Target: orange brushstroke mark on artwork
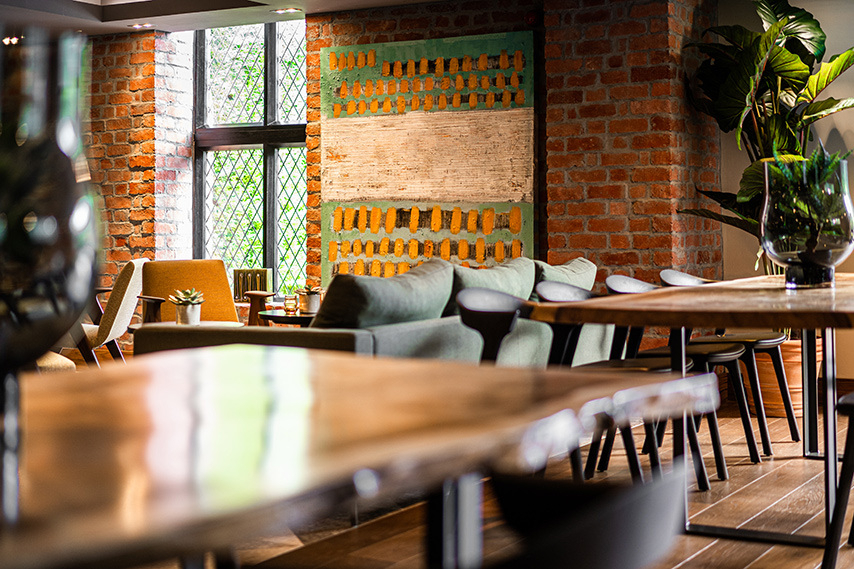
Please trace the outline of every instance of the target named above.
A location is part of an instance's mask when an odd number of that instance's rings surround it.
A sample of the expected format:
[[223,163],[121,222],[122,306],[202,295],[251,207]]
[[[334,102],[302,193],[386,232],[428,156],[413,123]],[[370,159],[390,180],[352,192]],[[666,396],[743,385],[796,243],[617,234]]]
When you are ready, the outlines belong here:
[[423,245],[424,249],[423,253],[426,258],[432,258],[434,254],[434,245],[433,241],[429,240],[425,240]]
[[478,219],[479,212],[476,210],[468,210],[467,228],[467,232],[472,234],[477,233]]
[[347,56],[347,66],[348,70],[350,70],[354,69],[356,63],[355,56],[354,52],[350,51]]
[[511,101],[511,94],[509,90],[505,90],[502,94],[502,106],[507,109],[510,105]]
[[397,101],[396,107],[398,114],[403,114],[406,110],[406,101],[405,97],[401,96],[398,96]]
[[395,264],[389,261],[384,262],[383,277],[389,277],[394,276],[395,272]]
[[414,260],[418,257],[418,253],[419,245],[418,241],[412,238],[409,242],[409,247],[408,254],[410,258]]
[[389,251],[390,241],[388,237],[384,237],[380,242],[379,249],[379,253],[382,257],[388,255]]
[[362,115],[366,112],[367,108],[367,104],[364,100],[360,100],[358,103],[358,114]]
[[390,65],[388,61],[383,61],[381,68],[381,75],[384,76],[389,76],[390,72]]
[[450,251],[451,247],[449,238],[445,238],[440,245],[440,257],[444,260],[450,260]]
[[461,225],[462,213],[460,207],[454,207],[452,211],[450,227],[450,232],[455,235],[459,233],[461,229]]
[[354,269],[354,274],[359,275],[364,275],[365,273],[365,265],[364,260],[360,259],[356,261]]
[[330,70],[337,70],[337,57],[335,53],[334,52],[330,52],[329,57],[329,66]]
[[440,57],[438,57],[435,62],[435,66],[434,73],[436,76],[440,76],[444,74],[444,58]]
[[468,102],[470,109],[473,109],[477,107],[478,102],[478,98],[476,93],[470,93],[468,100]]
[[440,206],[437,205],[432,208],[431,223],[430,225],[431,231],[436,232],[440,231],[442,226],[442,212]]
[[368,51],[367,58],[367,66],[373,68],[376,64],[376,50],[372,49]]
[[343,262],[338,264],[338,273],[341,274],[349,274],[350,270],[350,266],[348,262]]
[[366,64],[366,56],[364,52],[360,51],[359,51],[357,55],[357,57],[356,66],[360,69],[362,69]]
[[494,106],[495,102],[495,94],[492,92],[487,93],[487,94],[485,103],[487,108],[491,108]]
[[490,87],[490,79],[488,76],[484,75],[485,76],[481,76],[480,83],[481,88],[484,90],[488,90]]
[[500,263],[504,261],[505,257],[505,247],[503,242],[499,241],[495,243],[495,249],[494,256],[496,261]]
[[519,240],[513,240],[511,244],[511,251],[512,258],[518,258],[522,256],[522,242]]
[[333,211],[333,220],[332,227],[333,231],[337,232],[341,231],[343,223],[343,209],[340,205]]
[[357,98],[361,96],[362,90],[360,82],[358,80],[354,82],[353,87],[353,97]]
[[459,92],[455,92],[453,96],[452,101],[452,106],[455,108],[459,108],[461,104],[461,96]]
[[347,104],[347,115],[351,115],[355,113],[357,109],[355,100],[349,100]]
[[432,90],[434,87],[434,79],[431,77],[426,77],[424,85],[424,89],[428,91]]
[[358,213],[358,219],[357,226],[360,233],[364,233],[368,225],[368,214],[366,206],[360,206]]
[[411,59],[407,61],[407,68],[406,73],[407,77],[413,77],[416,73],[416,64],[414,60]]
[[462,75],[458,74],[455,79],[455,87],[456,91],[462,91],[465,87],[465,80]]
[[389,95],[393,95],[397,93],[397,82],[393,80],[390,80],[387,84],[387,94]]
[[508,55],[507,50],[501,50],[499,61],[499,68],[503,70],[509,68],[509,59]]
[[355,212],[355,208],[345,208],[344,213],[344,218],[343,229],[348,231],[352,229],[354,225]]
[[520,234],[522,227],[522,215],[521,208],[517,207],[512,207],[509,214],[509,228],[512,234]]
[[419,227],[419,220],[420,210],[416,207],[412,207],[410,213],[410,223],[409,227],[411,233],[415,233]]
[[486,53],[482,53],[478,58],[478,64],[477,66],[478,70],[483,71],[487,70],[488,66],[488,56]]
[[345,257],[349,256],[351,248],[351,243],[348,241],[343,241],[341,244],[341,257]]
[[340,104],[339,103],[335,103],[334,105],[333,103],[333,117],[337,118],[341,117],[340,116],[342,108]]
[[330,241],[328,249],[328,260],[331,262],[336,262],[338,255],[338,243],[334,241]]
[[409,91],[409,81],[405,79],[401,81],[400,88],[400,92],[403,93],[408,93]]
[[521,50],[516,50],[514,54],[514,69],[518,72],[522,71],[524,65],[524,61],[523,54]]
[[409,271],[411,267],[409,263],[405,262],[399,262],[397,270],[398,270],[398,274],[403,274]]
[[386,233],[391,233],[395,229],[397,216],[397,209],[391,206],[386,212],[384,228],[385,228]]
[[384,113],[387,113],[391,111],[392,107],[391,98],[387,97],[383,100],[383,104],[382,109]]
[[395,240],[394,245],[393,254],[397,257],[401,257],[404,255],[405,245],[403,239],[399,238]]
[[422,57],[419,61],[419,74],[424,75],[428,73],[429,69],[429,62],[427,58],[426,57]]
[[511,75],[510,80],[510,84],[514,89],[518,89],[520,82],[518,74],[514,71]]
[[370,220],[370,229],[371,233],[378,234],[382,223],[382,210],[378,207],[374,207],[371,209]]
[[466,240],[462,240],[458,242],[457,253],[458,258],[461,260],[468,258],[469,254],[469,244]]
[[401,61],[395,61],[393,68],[393,75],[395,78],[399,78],[403,76],[402,64]]
[[515,93],[514,101],[517,106],[523,106],[525,102],[525,98],[524,91],[520,90]]
[[471,71],[472,69],[472,64],[473,60],[471,56],[467,55],[466,54],[463,58],[462,63],[462,71],[467,72]]
[[475,246],[475,260],[480,264],[484,263],[485,257],[485,242],[483,238],[477,238]]
[[504,75],[505,74],[498,74],[496,77],[496,87],[501,90],[503,90],[506,86],[506,79]]
[[420,100],[418,96],[416,95],[417,96],[413,96],[410,103],[412,112],[413,111],[417,111],[420,107]]
[[448,69],[448,73],[452,75],[458,73],[459,69],[459,62],[458,58],[451,58],[449,62]]
[[474,74],[470,74],[468,78],[468,86],[469,90],[473,90],[477,89],[478,85],[478,79],[476,75]]
[[493,232],[495,219],[495,212],[494,208],[488,208],[483,210],[482,217],[482,231],[484,235],[489,235]]
[[433,105],[433,95],[429,93],[425,95],[424,104],[424,109],[425,111],[429,111],[432,109]]
[[379,103],[377,99],[372,99],[370,105],[370,109],[371,113],[375,113],[378,111],[379,107]]
[[382,263],[376,259],[371,262],[370,267],[370,275],[376,277],[380,277],[382,274]]
[[369,258],[373,258],[375,251],[375,245],[373,241],[366,241],[364,246],[365,256]]
[[361,240],[354,240],[352,243],[352,249],[353,255],[358,257],[362,254],[363,250],[363,244]]

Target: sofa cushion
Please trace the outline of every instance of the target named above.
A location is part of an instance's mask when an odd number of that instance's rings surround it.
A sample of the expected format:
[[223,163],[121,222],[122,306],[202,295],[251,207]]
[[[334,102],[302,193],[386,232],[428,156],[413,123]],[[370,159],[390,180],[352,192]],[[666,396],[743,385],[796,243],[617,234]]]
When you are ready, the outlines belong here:
[[453,274],[452,265],[446,261],[434,259],[412,269],[406,273],[388,278],[339,274],[331,282],[319,311],[310,326],[314,328],[366,328],[372,326],[437,318],[441,316],[450,296]]
[[457,265],[453,265],[453,287],[443,315],[454,315],[459,313],[456,298],[457,293],[465,288],[476,287],[492,289],[525,299],[529,298],[533,290],[534,284],[534,263],[531,259],[520,257],[487,269],[474,269]]
[[[580,287],[586,290],[592,290],[595,280],[597,269],[596,264],[584,258],[579,257],[561,265],[554,266],[539,260],[534,260],[535,268],[535,285],[540,282],[544,281],[559,282]],[[533,300],[539,300],[534,291],[529,299]]]

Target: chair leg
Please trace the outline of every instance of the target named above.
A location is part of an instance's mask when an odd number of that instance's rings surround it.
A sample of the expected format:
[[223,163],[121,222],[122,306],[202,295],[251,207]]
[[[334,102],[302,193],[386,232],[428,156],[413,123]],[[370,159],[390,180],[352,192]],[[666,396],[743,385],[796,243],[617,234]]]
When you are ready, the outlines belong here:
[[761,461],[753,430],[745,392],[739,367],[737,362],[733,361],[725,366],[729,370],[730,382],[738,406],[750,458],[751,462],[758,463]]
[[602,447],[597,469],[600,473],[606,471],[608,467],[613,446],[616,436],[616,426],[611,425],[606,432],[605,441]]
[[125,362],[125,359],[121,350],[116,340],[112,340],[106,343],[106,346],[113,359]]
[[709,428],[717,474],[719,480],[724,480],[728,479],[728,472],[724,456],[716,413],[714,410],[706,416]]
[[95,353],[88,344],[85,337],[81,337],[77,342],[76,346],[84,360],[88,365],[93,365],[97,367],[101,367],[100,366],[98,359]]
[[694,468],[699,490],[702,491],[708,491],[710,488],[710,484],[705,466],[700,448],[695,425],[694,420],[690,418],[686,423],[687,436],[692,457]]
[[773,454],[764,406],[758,378],[758,372],[755,357],[755,352],[751,349],[747,349],[744,354],[740,359],[744,363],[748,373],[748,379],[753,396],[754,404],[763,450],[763,454],[767,456],[772,456]]
[[584,468],[582,463],[581,452],[579,448],[576,448],[569,452],[569,459],[571,467],[572,480],[576,483],[580,483],[584,481]]
[[588,480],[594,477],[596,463],[601,444],[601,440],[605,429],[601,425],[597,425],[592,433],[588,456],[584,472],[584,479]]
[[[849,425],[847,434],[835,504],[827,534],[821,569],[834,569],[838,555],[846,510],[852,484],[854,480],[854,434],[852,428],[851,418],[849,416]],[[854,526],[852,526],[852,532],[849,536],[848,543],[854,545]]]
[[635,484],[642,484],[644,480],[641,466],[630,424],[619,427],[621,436],[625,449],[632,479]]
[[658,425],[654,423],[644,421],[645,437],[645,447],[649,456],[651,472],[654,479],[660,479],[662,474],[660,462],[658,437],[657,432]]
[[786,414],[791,437],[792,441],[797,442],[801,441],[800,432],[791,397],[782,357],[782,352],[779,345],[774,348],[762,351],[769,354],[773,363],[777,380]]

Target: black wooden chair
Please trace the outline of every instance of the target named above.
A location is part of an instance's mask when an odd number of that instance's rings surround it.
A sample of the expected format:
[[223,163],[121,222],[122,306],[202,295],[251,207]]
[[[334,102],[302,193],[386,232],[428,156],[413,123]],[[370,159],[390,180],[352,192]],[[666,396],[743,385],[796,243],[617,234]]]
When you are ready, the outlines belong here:
[[[786,415],[792,441],[800,442],[800,433],[791,398],[782,358],[781,346],[787,337],[785,333],[773,331],[751,331],[728,333],[724,330],[716,330],[715,335],[704,335],[689,339],[692,344],[730,343],[735,342],[744,346],[745,352],[740,358],[746,368],[755,408],[764,453],[767,457],[772,455],[772,448],[758,375],[756,353],[769,354],[772,362]],[[666,286],[698,286],[715,282],[671,269],[667,269],[660,272],[661,283]]]
[[[588,460],[583,472],[583,479],[591,479],[597,467],[597,458],[601,455],[598,470],[605,471],[618,427],[622,437],[633,479],[637,482],[643,482],[641,466],[632,435],[631,425],[618,425],[602,420],[594,429],[588,451]],[[587,371],[596,370],[615,370],[643,372],[669,372],[671,368],[669,357],[653,358],[622,358],[622,349],[614,351],[612,343],[611,359],[604,361],[585,364],[576,367]],[[571,365],[578,344],[578,340],[583,324],[549,323],[553,331],[553,343],[549,361],[550,365]],[[558,282],[542,281],[535,288],[538,296],[542,302],[573,302],[586,300],[595,296],[591,291],[572,285]],[[655,473],[659,468],[658,449],[656,447],[649,451],[651,467]],[[601,449],[603,436],[607,432],[605,447]],[[571,460],[580,460],[580,455],[571,455]],[[573,463],[573,472],[581,465]]]
[[[740,380],[741,376],[737,360],[746,352],[742,345],[734,343],[712,344],[689,344],[685,346],[686,356],[693,360],[695,368],[711,371],[717,364],[726,367],[731,376],[738,379],[740,390],[734,384],[734,389],[751,461],[761,462],[747,405],[746,395]],[[612,275],[606,278],[605,284],[611,294],[631,294],[651,291],[657,289],[656,285],[623,275]],[[640,351],[640,344],[644,331],[644,327],[632,327],[626,332],[627,342],[626,348],[627,356],[638,357],[661,357],[670,353],[670,346]],[[710,433],[718,478],[724,481],[728,476],[718,426],[716,414],[713,412],[706,415]],[[696,429],[699,422],[689,421],[687,432],[700,490],[709,488],[698,444]],[[647,451],[654,445],[660,444],[664,429],[663,422],[653,431],[655,435],[654,440],[648,439],[644,447]],[[669,340],[670,344],[683,338],[681,331],[672,330]],[[684,337],[690,337],[690,329]]]
[[526,477],[493,476],[492,482],[496,497],[508,526],[522,536],[520,553],[506,561],[490,567],[494,569],[553,568],[575,567],[587,569],[642,569],[665,555],[683,530],[685,476],[683,467],[677,465],[671,473],[643,485],[620,486],[608,483],[580,485],[564,481]]
[[513,330],[520,315],[526,308],[526,303],[523,299],[502,292],[484,288],[472,287],[461,290],[456,296],[456,300],[459,307],[461,320],[467,326],[479,332],[483,339],[484,345],[481,357],[481,362],[496,362],[502,340]]

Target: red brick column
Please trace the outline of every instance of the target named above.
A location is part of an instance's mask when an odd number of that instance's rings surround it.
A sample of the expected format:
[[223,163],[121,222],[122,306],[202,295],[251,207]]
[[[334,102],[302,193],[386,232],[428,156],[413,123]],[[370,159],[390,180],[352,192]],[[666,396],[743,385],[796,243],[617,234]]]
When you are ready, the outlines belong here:
[[719,187],[719,135],[715,125],[701,117],[687,105],[683,81],[686,70],[682,55],[683,44],[698,38],[701,31],[710,25],[712,9],[699,0],[580,2],[545,0],[545,62],[548,86],[546,116],[548,261],[557,264],[580,254],[594,261],[608,273],[620,272],[655,281],[661,268],[678,267],[716,278],[721,274],[721,235],[718,225],[676,213],[696,204],[694,185],[705,188]]
[[104,232],[104,261],[101,285],[110,286],[121,267],[132,258],[187,258],[191,256],[192,232],[190,222],[192,191],[192,71],[191,35],[156,32],[139,32],[117,35],[96,36],[91,39],[91,105],[89,123],[84,129],[93,184],[103,198]]

